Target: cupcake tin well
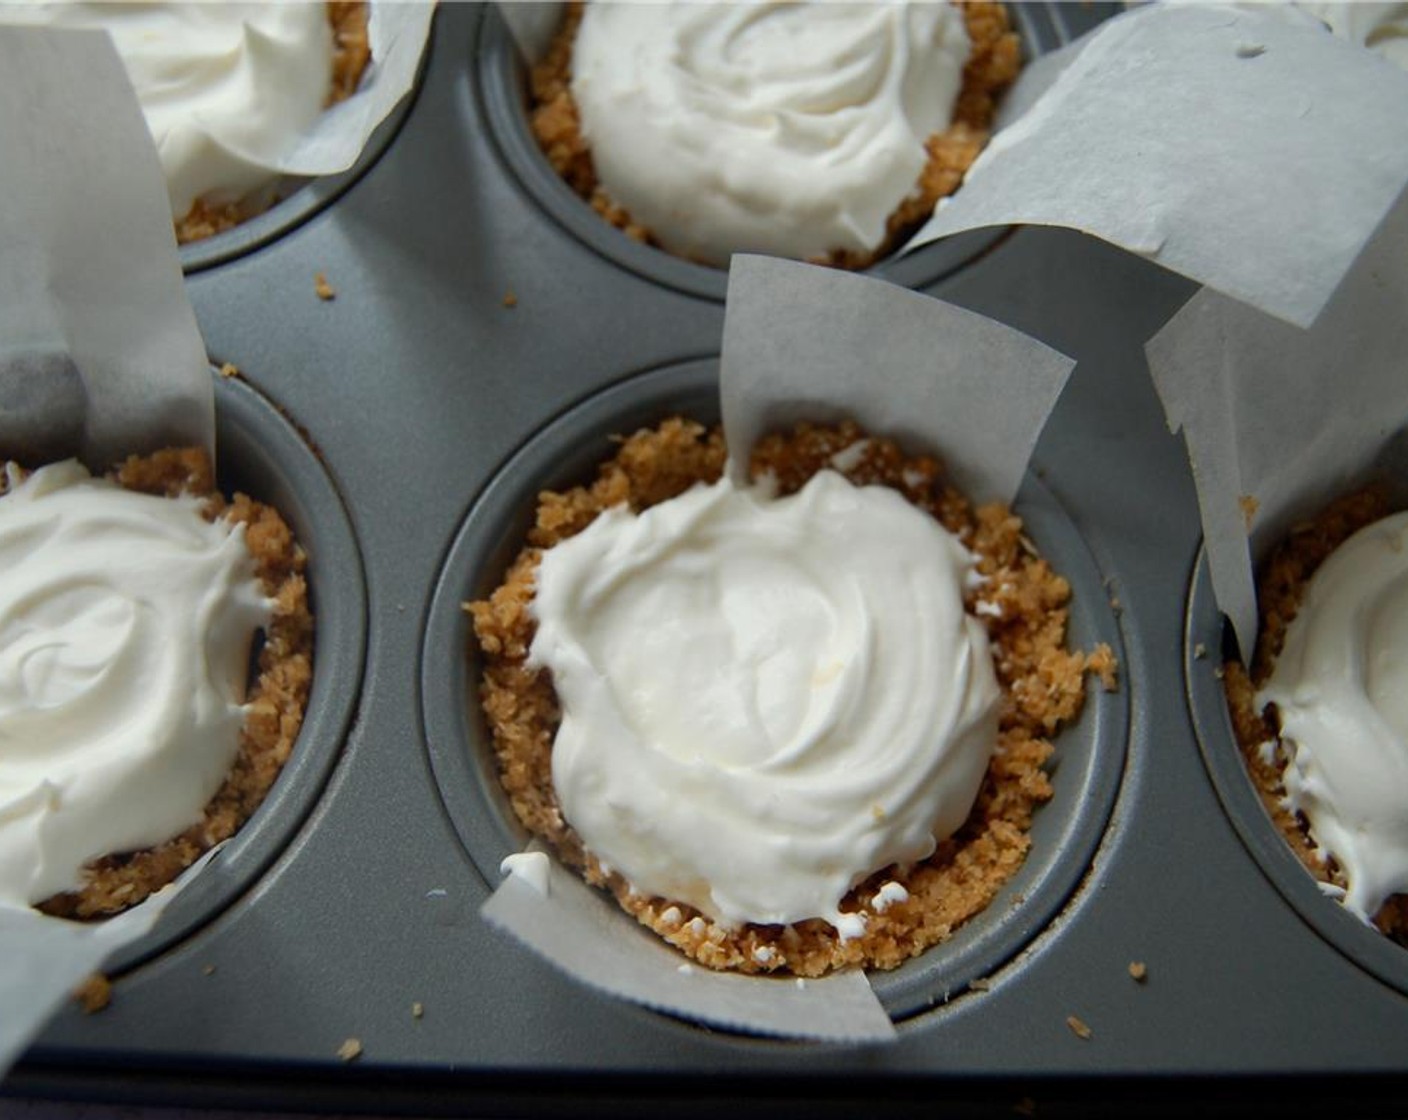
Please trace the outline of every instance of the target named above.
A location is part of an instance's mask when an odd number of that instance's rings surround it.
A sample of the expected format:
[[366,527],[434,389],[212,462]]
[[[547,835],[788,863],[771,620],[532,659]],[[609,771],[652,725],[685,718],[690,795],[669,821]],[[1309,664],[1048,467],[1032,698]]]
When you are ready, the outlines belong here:
[[108,966],[113,973],[125,971],[179,943],[247,891],[270,862],[280,855],[316,802],[337,760],[357,704],[366,645],[367,613],[365,584],[354,534],[340,495],[305,439],[283,415],[249,383],[216,375],[218,484],[224,493],[242,492],[279,509],[306,553],[310,606],[317,620],[317,649],[307,711],[297,744],[275,785],[253,816],[222,849],[219,857],[171,902],[157,927],[114,957]]
[[[1018,501],[1033,536],[1074,583],[1076,641],[1109,640],[1121,660],[1119,692],[1092,690],[1085,714],[1057,743],[1056,801],[1041,810],[1028,870],[971,929],[875,986],[900,1027],[894,1045],[853,1047],[752,1038],[703,1028],[606,997],[569,979],[481,921],[477,911],[498,881],[496,862],[521,842],[490,782],[459,601],[483,592],[516,547],[534,487],[577,477],[610,451],[604,435],[682,408],[710,418],[723,319],[723,274],[662,258],[590,223],[585,207],[544,181],[514,117],[517,63],[495,10],[452,3],[439,9],[418,91],[363,164],[280,231],[188,254],[188,289],[214,365],[235,363],[241,378],[217,384],[222,474],[279,503],[309,546],[319,624],[315,694],[300,758],[230,855],[228,876],[118,961],[112,1005],[92,1017],[66,1005],[5,1082],[9,1094],[365,1111],[671,1105],[686,1088],[699,1110],[735,1097],[851,1104],[893,1091],[926,1101],[1106,1083],[1110,1076],[1229,1078],[1404,1073],[1408,1004],[1399,950],[1343,929],[1347,917],[1276,863],[1218,707],[1213,675],[1221,623],[1198,576],[1200,524],[1182,440],[1168,435],[1141,346],[1194,291],[1192,284],[1075,232],[1031,227],[924,249],[878,273],[1012,325],[1079,360],[1038,447]],[[1111,13],[1100,4],[1024,8],[1031,41],[1048,48]],[[348,1038],[362,1046],[355,1063],[337,1056]],[[336,294],[319,298],[319,272]]]

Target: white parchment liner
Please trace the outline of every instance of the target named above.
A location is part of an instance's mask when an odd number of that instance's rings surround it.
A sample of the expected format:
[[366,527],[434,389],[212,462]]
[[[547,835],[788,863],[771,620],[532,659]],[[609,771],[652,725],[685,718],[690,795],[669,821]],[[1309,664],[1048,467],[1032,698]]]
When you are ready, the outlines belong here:
[[309,177],[331,174],[346,170],[356,162],[374,130],[413,88],[432,22],[434,3],[429,0],[397,0],[393,2],[372,1],[368,10],[368,33],[372,56],[356,93],[326,110],[290,152],[269,166],[270,173]]
[[[726,440],[730,448],[747,449],[762,432],[802,419],[825,421],[849,416],[869,430],[942,455],[954,481],[976,501],[1013,500],[1038,436],[1073,367],[1072,360],[1012,329],[944,302],[866,277],[760,256],[735,256],[731,269],[721,356],[721,400]],[[751,1032],[850,1041],[879,1041],[895,1037],[893,1026],[860,972],[797,984],[793,980],[721,975],[700,967],[680,968],[685,961],[572,874],[555,867],[546,897],[512,874],[483,908],[484,918],[516,935],[584,984],[687,1018]]]
[[[209,363],[183,284],[163,177],[149,133],[116,53],[106,34],[0,27],[0,407],[0,456],[80,456],[97,471],[129,453],[149,451],[175,443],[213,448],[213,388]],[[111,953],[147,932],[194,868],[175,885],[118,918],[88,925],[44,917],[31,909],[0,908],[0,1077],[80,979],[98,969]]]
[[105,34],[0,27],[0,338],[0,442],[7,450],[50,442],[55,431],[73,436],[78,443],[65,449],[100,471],[127,453],[148,451],[179,441],[213,450],[213,400],[208,362],[175,253],[165,184],[149,134],[121,65]]
[[[1303,327],[1313,321],[1408,178],[1408,75],[1377,55],[1327,33],[1315,20],[1280,11],[1182,4],[1143,6],[1105,23],[1076,42],[1029,65],[1005,98],[997,134],[954,194],[901,252],[966,229],[1024,224],[1063,226],[1086,232]],[[539,58],[561,5],[519,2],[500,5],[504,17],[527,59]]]
[[531,66],[544,57],[561,20],[565,5],[558,0],[499,0],[496,4],[521,55]]
[[0,906],[0,1002],[5,1007],[0,1019],[0,1081],[61,1003],[110,956],[149,933],[167,907],[221,850],[219,845],[206,853],[174,882],[138,906],[105,921],[92,923],[71,922],[48,917],[34,910]]
[[1181,4],[1145,6],[1111,20],[1023,76],[1009,99],[1021,115],[1003,128],[970,170],[961,191],[945,202],[911,246],[963,230],[1005,224],[1061,225],[1089,233],[1295,324],[1306,326],[1314,320],[1408,179],[1408,76],[1376,55],[1329,34],[1313,21],[1274,11]]
[[[1195,477],[1207,556],[1217,602],[1233,623],[1243,656],[1250,658],[1258,629],[1253,567],[1297,520],[1311,515],[1382,467],[1391,471],[1403,487],[1408,479],[1394,438],[1408,419],[1408,192],[1404,192],[1311,329],[1301,330],[1206,288],[1195,296],[1145,347],[1149,365],[1172,431],[1183,430]],[[1256,503],[1249,531],[1241,499]]]

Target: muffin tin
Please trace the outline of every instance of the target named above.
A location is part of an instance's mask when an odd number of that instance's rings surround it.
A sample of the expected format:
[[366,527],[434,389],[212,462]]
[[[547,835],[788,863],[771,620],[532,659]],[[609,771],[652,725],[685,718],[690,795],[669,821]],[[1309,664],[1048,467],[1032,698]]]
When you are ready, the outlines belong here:
[[[301,759],[227,859],[229,873],[119,961],[113,1004],[97,1016],[64,1007],[11,1074],[5,1091],[145,1101],[391,1110],[605,1106],[644,1111],[687,1092],[698,1111],[737,1097],[842,1106],[889,1093],[932,1102],[1101,1095],[1115,1076],[1204,1075],[1215,1092],[1260,1076],[1401,1073],[1408,1016],[1399,951],[1345,929],[1342,914],[1278,865],[1209,682],[1221,624],[1200,574],[1197,506],[1182,444],[1167,433],[1141,346],[1193,292],[1192,284],[1071,231],[1030,228],[927,249],[876,271],[1019,328],[1079,360],[1035,454],[1018,502],[1033,534],[1076,585],[1075,640],[1109,640],[1121,659],[1118,693],[1093,692],[1083,719],[1058,741],[1057,800],[1042,810],[1024,877],[968,931],[875,986],[900,1025],[894,1045],[858,1047],[782,1042],[713,1031],[607,998],[570,980],[478,919],[501,857],[521,841],[492,788],[458,602],[483,591],[516,546],[533,487],[579,476],[607,450],[600,435],[681,408],[709,418],[723,318],[722,274],[666,259],[591,225],[531,169],[512,95],[516,65],[495,11],[449,4],[439,10],[419,90],[374,153],[286,226],[188,262],[188,289],[214,363],[235,362],[241,379],[217,384],[222,474],[281,504],[310,548],[318,619],[318,677]],[[1023,25],[1065,38],[1111,13],[1100,4],[1024,9]],[[353,1064],[337,1056],[348,1038],[362,1045]],[[319,299],[317,272],[337,295]]]
[[[441,798],[468,854],[488,883],[496,882],[503,857],[523,849],[530,837],[516,822],[496,779],[490,736],[476,699],[481,665],[461,654],[475,645],[472,628],[460,603],[490,595],[525,539],[540,490],[563,488],[593,479],[596,465],[611,453],[610,435],[654,425],[667,416],[682,414],[713,425],[719,422],[718,362],[710,359],[667,366],[633,376],[591,397],[533,435],[497,475],[473,507],[451,547],[431,606],[423,661],[422,694],[427,740]],[[923,1011],[997,969],[1024,946],[1059,909],[1085,869],[1105,827],[1122,770],[1128,720],[1128,694],[1094,691],[1080,720],[1060,737],[1060,779],[1053,799],[1040,809],[1032,828],[1033,850],[1022,867],[984,912],[961,928],[940,952],[926,953],[893,971],[872,974],[872,984],[892,1019],[903,1019]],[[1070,642],[1083,649],[1105,641],[1119,654],[1119,634],[1103,592],[1101,576],[1070,518],[1039,480],[1028,478],[1016,504],[1030,539],[1073,586]],[[631,936],[635,922],[621,917],[622,936]]]

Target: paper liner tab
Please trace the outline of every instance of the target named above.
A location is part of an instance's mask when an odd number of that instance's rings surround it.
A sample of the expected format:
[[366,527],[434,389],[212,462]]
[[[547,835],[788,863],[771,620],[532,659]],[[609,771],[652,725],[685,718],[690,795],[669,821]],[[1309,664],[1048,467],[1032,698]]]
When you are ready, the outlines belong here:
[[371,135],[413,88],[429,36],[435,5],[427,0],[371,1],[368,14],[368,39],[372,57],[356,93],[326,110],[291,151],[268,165],[271,172],[301,176],[319,176],[345,171],[359,159]]
[[565,5],[555,0],[499,0],[496,6],[523,60],[530,65],[536,65],[544,57],[562,19]]
[[171,884],[130,910],[101,922],[81,923],[49,917],[33,909],[0,906],[0,1002],[6,1010],[0,1017],[0,1080],[51,1016],[83,980],[100,969],[107,958],[122,947],[148,934],[171,903],[223,848],[224,844],[213,847]]
[[850,1042],[886,1042],[896,1038],[896,1030],[862,972],[851,971],[816,980],[772,979],[717,972],[692,964],[645,929],[631,926],[612,901],[594,891],[577,876],[554,861],[549,864],[547,894],[511,873],[480,911],[485,920],[520,939],[569,975],[609,994],[665,1012],[726,1028],[764,1034]]
[[124,457],[174,444],[201,446],[214,453],[213,387],[205,349],[183,284],[163,177],[147,127],[110,39],[102,33],[0,27],[0,285],[0,444],[29,446],[63,429],[79,440],[60,454],[80,454],[97,471]]
[[908,248],[963,230],[1006,224],[1056,225],[1089,233],[1302,327],[1315,319],[1408,178],[1408,75],[1373,54],[1325,32],[1315,21],[1291,11],[1255,11],[1203,4],[1158,4],[1125,13],[1038,65],[1020,79],[1008,99],[1029,109],[996,135],[952,196]]
[[849,416],[868,430],[941,455],[955,485],[976,503],[1013,500],[1036,442],[1075,364],[1070,358],[998,322],[931,297],[863,276],[763,256],[735,255],[730,272],[721,368],[722,411],[726,442],[731,451],[744,455],[764,433],[801,418],[826,422]]
[[1208,289],[1200,292],[1145,346],[1150,368],[1172,431],[1184,433],[1196,484],[1209,566],[1219,607],[1232,619],[1243,655],[1249,658],[1255,645],[1257,618],[1253,565],[1299,518],[1311,515],[1355,485],[1396,446],[1390,442],[1408,418],[1408,192],[1404,193],[1313,327],[1303,331]]

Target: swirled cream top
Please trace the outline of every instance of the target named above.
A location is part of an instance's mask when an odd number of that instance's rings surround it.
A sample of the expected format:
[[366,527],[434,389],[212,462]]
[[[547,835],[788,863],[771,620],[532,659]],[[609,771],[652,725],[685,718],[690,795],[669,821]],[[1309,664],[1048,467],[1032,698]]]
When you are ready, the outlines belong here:
[[195,497],[161,498],[127,491],[70,461],[40,468],[22,482],[9,467],[12,488],[0,504],[0,725],[0,904],[26,905],[80,886],[80,868],[95,857],[154,846],[194,825],[226,776],[238,750],[251,639],[269,619],[270,607],[257,582],[242,528],[203,520]]
[[779,499],[720,480],[634,516],[622,507],[605,512],[587,530],[545,552],[540,563],[533,611],[539,623],[529,662],[549,669],[564,712],[552,753],[553,782],[565,817],[596,855],[640,891],[688,903],[722,922],[787,923],[818,916],[858,934],[838,905],[852,886],[879,868],[924,858],[967,818],[996,741],[999,695],[985,631],[963,608],[973,557],[935,521],[886,488],[856,488],[834,471],[822,471],[795,495]]
[[234,202],[266,186],[273,177],[268,167],[286,154],[321,113],[330,91],[333,65],[332,34],[323,3],[128,3],[28,0],[0,4],[0,21],[109,30],[141,103],[167,178],[174,219],[184,218],[199,197],[218,203]]
[[1362,529],[1337,549],[1313,576],[1271,676],[1257,696],[1258,706],[1275,703],[1289,760],[1283,778],[1290,806],[1306,815],[1313,841],[1342,867],[1349,885],[1343,905],[1368,921],[1390,895],[1408,890],[1408,513],[1400,513]]
[[883,241],[887,218],[914,189],[927,159],[924,141],[948,125],[970,46],[961,14],[948,3],[588,4],[577,35],[572,62],[572,90],[599,180],[606,192],[672,252],[723,266],[734,251],[755,251],[806,259],[840,249],[871,252]]

